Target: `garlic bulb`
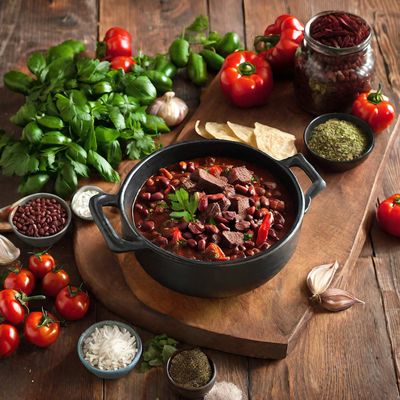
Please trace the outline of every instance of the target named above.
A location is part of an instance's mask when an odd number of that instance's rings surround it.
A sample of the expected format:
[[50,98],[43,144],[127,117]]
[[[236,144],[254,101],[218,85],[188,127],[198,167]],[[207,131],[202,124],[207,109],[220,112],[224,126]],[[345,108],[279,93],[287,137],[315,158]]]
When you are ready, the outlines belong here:
[[170,127],[178,125],[186,116],[188,112],[188,107],[182,99],[175,97],[175,93],[171,91],[172,92],[167,92],[162,96],[156,99],[149,107],[147,111],[151,114],[156,115],[164,119],[165,123]]
[[357,303],[365,304],[363,301],[357,298],[347,291],[340,289],[334,288],[330,288],[325,291],[319,295],[319,302],[322,307],[327,310],[335,312],[342,311],[347,309],[351,307]]
[[335,273],[339,266],[338,262],[336,261],[332,264],[326,264],[315,267],[310,271],[307,277],[307,285],[313,295],[313,297],[317,297],[328,289],[333,279]]
[[20,255],[20,249],[15,246],[11,241],[4,236],[0,234],[0,264],[4,265],[9,264],[15,261]]

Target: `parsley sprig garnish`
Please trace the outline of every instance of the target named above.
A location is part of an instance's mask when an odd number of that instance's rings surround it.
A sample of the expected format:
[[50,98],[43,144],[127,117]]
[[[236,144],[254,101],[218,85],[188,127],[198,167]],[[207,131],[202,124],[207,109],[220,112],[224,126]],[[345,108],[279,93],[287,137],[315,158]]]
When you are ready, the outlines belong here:
[[170,213],[170,217],[177,219],[183,218],[186,222],[190,222],[196,220],[196,213],[199,201],[199,196],[197,192],[191,195],[183,188],[179,188],[175,193],[168,195],[168,199],[171,200],[171,207],[173,211]]

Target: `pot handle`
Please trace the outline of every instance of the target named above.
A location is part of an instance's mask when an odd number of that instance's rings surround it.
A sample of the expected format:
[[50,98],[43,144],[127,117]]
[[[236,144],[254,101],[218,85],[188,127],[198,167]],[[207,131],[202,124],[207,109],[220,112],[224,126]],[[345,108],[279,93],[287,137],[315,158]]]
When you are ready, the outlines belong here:
[[144,248],[144,244],[139,238],[134,241],[130,241],[120,238],[103,212],[103,207],[108,206],[118,207],[117,195],[104,194],[99,194],[91,198],[89,205],[91,213],[108,246],[111,251],[119,253],[123,252],[134,251]]
[[280,161],[288,168],[296,166],[302,169],[306,174],[313,184],[311,186],[304,195],[305,199],[305,214],[308,210],[312,199],[318,194],[326,187],[326,183],[323,179],[315,169],[306,159],[303,154],[299,153],[284,160]]

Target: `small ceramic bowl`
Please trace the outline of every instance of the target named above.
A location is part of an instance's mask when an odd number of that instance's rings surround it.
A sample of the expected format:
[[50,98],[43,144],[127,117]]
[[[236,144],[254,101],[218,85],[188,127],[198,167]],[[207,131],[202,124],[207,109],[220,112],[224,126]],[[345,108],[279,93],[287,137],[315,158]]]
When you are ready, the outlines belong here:
[[212,376],[210,380],[207,384],[203,386],[198,388],[190,389],[183,387],[175,382],[171,376],[169,371],[171,362],[174,357],[181,352],[193,349],[194,348],[184,348],[179,350],[172,354],[170,358],[169,358],[165,367],[165,371],[170,388],[177,394],[181,396],[186,399],[203,399],[204,396],[211,391],[215,383],[217,372],[216,366],[212,359],[207,355],[209,361],[212,368]]
[[[77,346],[77,350],[79,358],[82,363],[86,369],[98,377],[104,379],[117,379],[122,377],[126,375],[135,368],[139,361],[142,353],[142,343],[141,339],[139,335],[131,326],[121,322],[109,320],[104,320],[106,321],[101,321],[92,325],[82,333],[78,341]],[[83,344],[86,339],[93,333],[96,328],[100,328],[104,326],[104,325],[108,325],[112,326],[116,325],[121,328],[125,328],[136,340],[137,352],[130,364],[123,368],[115,370],[102,370],[93,366],[84,358],[83,349]]]
[[90,214],[90,217],[87,217],[79,213],[76,207],[76,203],[79,196],[84,192],[90,190],[97,191],[98,194],[103,193],[103,190],[97,186],[89,185],[85,185],[76,191],[72,199],[71,204],[71,208],[74,214],[81,219],[89,221],[93,221],[93,218]]
[[[9,216],[9,222],[11,226],[13,231],[17,237],[29,245],[33,247],[42,248],[50,247],[60,240],[64,236],[68,229],[71,223],[72,215],[71,210],[68,204],[60,197],[50,193],[36,193],[25,197],[16,202],[14,207]],[[25,235],[19,231],[16,227],[13,222],[13,218],[18,206],[23,205],[36,198],[47,198],[54,199],[61,204],[67,213],[67,219],[66,224],[62,230],[55,234],[50,236],[36,237],[29,236]]]
[[[304,142],[310,158],[326,170],[334,172],[342,172],[353,168],[365,161],[373,149],[375,140],[373,131],[367,123],[354,115],[343,113],[327,113],[319,116],[311,121],[304,131]],[[353,123],[361,129],[367,139],[367,143],[365,151],[358,157],[352,160],[346,161],[334,161],[322,157],[310,149],[308,142],[315,127],[333,118],[341,120],[345,120]]]

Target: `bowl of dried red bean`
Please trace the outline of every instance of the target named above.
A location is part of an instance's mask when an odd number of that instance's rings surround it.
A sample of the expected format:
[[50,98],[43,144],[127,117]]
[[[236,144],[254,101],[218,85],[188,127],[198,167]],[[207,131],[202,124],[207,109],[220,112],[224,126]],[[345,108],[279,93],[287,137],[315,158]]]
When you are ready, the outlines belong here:
[[28,244],[35,247],[49,247],[61,239],[66,232],[71,222],[71,212],[70,208],[66,202],[58,196],[48,193],[37,193],[25,197],[18,201],[17,205],[10,214],[9,218],[9,222],[15,234],[22,240]]

